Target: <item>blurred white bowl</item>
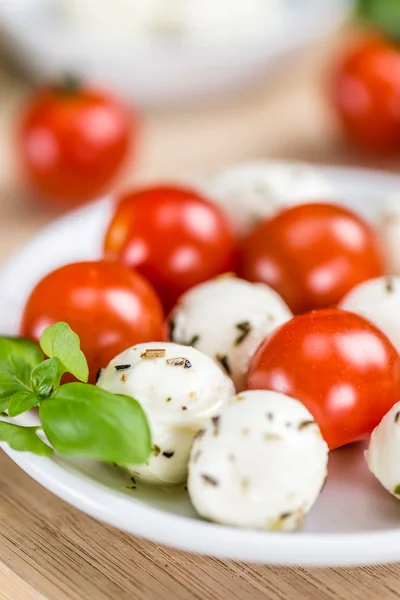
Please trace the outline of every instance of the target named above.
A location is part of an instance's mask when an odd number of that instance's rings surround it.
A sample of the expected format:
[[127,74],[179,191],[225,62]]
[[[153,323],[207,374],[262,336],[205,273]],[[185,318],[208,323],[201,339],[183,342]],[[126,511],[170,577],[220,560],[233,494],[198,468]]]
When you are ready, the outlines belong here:
[[63,73],[72,72],[96,83],[104,85],[140,105],[173,105],[204,101],[242,89],[254,83],[261,77],[273,74],[281,64],[282,60],[301,48],[324,35],[344,21],[351,9],[352,0],[286,0],[285,18],[280,20],[276,28],[266,27],[265,36],[258,27],[254,37],[243,37],[239,40],[226,38],[220,43],[215,40],[163,39],[150,38],[136,43],[122,37],[118,43],[105,43],[104,39],[83,35],[82,31],[72,28],[51,9],[55,5],[48,0],[0,0],[0,24],[15,56],[26,70],[37,80],[53,79]]

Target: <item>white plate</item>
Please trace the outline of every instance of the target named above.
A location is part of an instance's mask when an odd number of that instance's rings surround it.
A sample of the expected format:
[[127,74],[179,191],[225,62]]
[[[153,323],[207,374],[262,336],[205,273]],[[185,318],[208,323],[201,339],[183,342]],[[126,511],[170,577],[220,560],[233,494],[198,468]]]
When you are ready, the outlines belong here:
[[[331,453],[327,484],[301,531],[294,534],[271,533],[232,528],[202,521],[196,516],[183,488],[163,491],[138,486],[138,490],[128,490],[129,478],[113,467],[86,461],[67,460],[60,457],[44,458],[5,449],[7,453],[23,470],[56,495],[85,512],[116,527],[136,535],[183,549],[232,559],[274,564],[320,566],[378,563],[400,560],[400,503],[383,490],[366,468],[361,443]],[[22,303],[33,284],[46,272],[61,264],[78,259],[90,259],[100,255],[101,235],[109,217],[110,203],[106,200],[79,210],[61,219],[45,229],[13,258],[0,274],[0,330],[15,333]],[[323,168],[337,188],[339,197],[372,220],[384,197],[400,189],[400,177],[369,171],[347,169]],[[31,423],[34,416],[23,416],[23,423]]]
[[157,39],[140,45],[117,43],[105,45],[95,40],[89,40],[53,18],[48,6],[54,4],[48,0],[0,0],[0,22],[15,54],[23,66],[39,80],[53,79],[66,72],[75,72],[83,77],[100,83],[141,105],[169,105],[203,101],[244,88],[271,73],[279,71],[283,58],[293,54],[304,46],[322,37],[339,25],[348,15],[354,0],[287,0],[287,15],[282,26],[273,34],[267,30],[264,35],[257,34],[250,40],[232,40],[228,43],[167,43]]

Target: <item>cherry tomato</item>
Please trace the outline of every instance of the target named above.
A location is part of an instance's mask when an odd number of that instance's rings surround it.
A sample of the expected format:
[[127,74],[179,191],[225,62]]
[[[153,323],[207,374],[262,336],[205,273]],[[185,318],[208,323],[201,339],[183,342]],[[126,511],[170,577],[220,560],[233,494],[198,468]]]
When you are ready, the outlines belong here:
[[272,219],[261,224],[243,243],[239,271],[242,276],[251,281],[260,281],[270,285],[280,293],[294,313],[299,313],[314,309],[334,306],[358,282],[384,274],[384,266],[380,248],[375,234],[371,228],[357,216],[348,210],[335,205],[323,204],[306,204],[293,207],[282,212]]
[[248,378],[248,389],[266,389],[281,392],[302,401],[316,419],[324,437],[331,449],[366,437],[400,398],[400,357],[388,338],[376,327],[359,315],[337,309],[325,309],[296,317],[276,330],[260,346],[251,363]]
[[90,374],[90,381],[94,382],[98,368],[106,366],[113,357],[134,344],[147,341],[157,341],[165,339],[165,328],[163,322],[163,311],[158,297],[148,282],[138,274],[117,263],[102,261],[69,264],[54,271],[39,282],[31,294],[25,307],[21,328],[21,335],[37,341],[46,327],[58,321],[66,321],[80,338],[82,349],[88,361]]
[[350,52],[339,67],[334,79],[334,102],[346,130],[351,138],[362,147],[375,152],[399,151],[400,144],[400,51],[398,46],[384,39],[376,38],[367,38],[358,43]]
[[171,308],[179,296],[189,288],[224,272],[233,270],[236,249],[234,235],[227,217],[216,207],[191,190],[172,186],[148,188],[126,195],[118,205],[105,239],[105,256],[119,260],[142,273],[154,286],[160,295],[166,308]]
[[136,127],[136,119],[118,100],[100,91],[74,86],[62,88],[47,88],[37,93],[27,108],[22,124],[20,147],[23,166],[29,181],[35,191],[43,197],[69,203],[79,203],[93,198],[104,191],[121,168],[131,147]]

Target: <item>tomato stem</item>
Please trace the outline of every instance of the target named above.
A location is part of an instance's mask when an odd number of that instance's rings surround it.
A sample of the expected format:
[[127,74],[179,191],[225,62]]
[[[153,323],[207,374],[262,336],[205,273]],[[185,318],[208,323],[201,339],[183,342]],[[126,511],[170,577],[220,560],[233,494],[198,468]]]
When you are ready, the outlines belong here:
[[60,83],[57,87],[58,92],[63,95],[73,95],[79,92],[82,86],[82,79],[78,75],[71,73],[66,73],[61,77]]

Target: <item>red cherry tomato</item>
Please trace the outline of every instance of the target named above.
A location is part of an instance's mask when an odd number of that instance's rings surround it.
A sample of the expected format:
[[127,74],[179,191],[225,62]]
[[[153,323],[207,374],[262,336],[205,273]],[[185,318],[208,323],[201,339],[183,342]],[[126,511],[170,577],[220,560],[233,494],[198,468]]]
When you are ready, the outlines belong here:
[[364,39],[354,48],[353,48],[339,67],[334,80],[334,102],[343,123],[351,139],[362,147],[375,152],[398,151],[400,146],[400,52],[398,46],[386,40],[377,38]]
[[165,328],[163,322],[163,312],[159,299],[148,282],[138,274],[117,263],[100,261],[69,264],[52,272],[37,284],[26,304],[21,325],[21,335],[37,341],[46,327],[58,321],[65,321],[80,337],[82,349],[88,361],[90,374],[90,381],[94,382],[98,368],[107,366],[110,360],[122,351],[137,343],[148,341],[156,341],[165,339]]
[[360,282],[383,274],[384,268],[381,252],[376,236],[372,229],[357,216],[348,210],[335,205],[323,204],[307,204],[296,206],[284,211],[272,219],[261,224],[243,243],[239,271],[242,276],[251,281],[260,281],[270,285],[280,293],[295,314],[319,308],[332,307],[353,287]]
[[172,186],[170,187],[155,187],[134,192],[123,197],[117,208],[107,233],[104,246],[106,257],[117,259],[141,272],[155,287],[168,309],[172,307],[178,297],[189,288],[226,271],[230,271],[234,268],[235,242],[233,231],[227,217],[216,207],[191,190]]
[[261,345],[251,363],[248,378],[248,389],[266,389],[284,393],[303,402],[316,419],[324,437],[331,449],[363,438],[368,435],[400,397],[400,356],[391,343],[379,329],[358,315],[337,309],[327,309],[296,317],[279,328]]
[[121,168],[131,146],[136,127],[134,116],[116,99],[99,91],[84,88],[73,87],[64,89],[48,88],[39,92],[29,105],[23,118],[20,145],[23,166],[31,185],[39,195],[64,202],[75,203],[91,199],[105,190]]

